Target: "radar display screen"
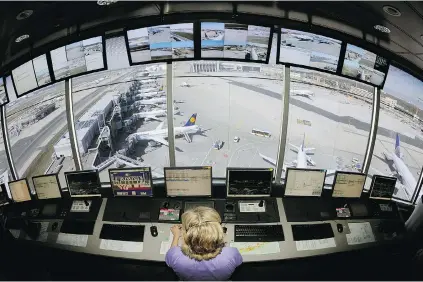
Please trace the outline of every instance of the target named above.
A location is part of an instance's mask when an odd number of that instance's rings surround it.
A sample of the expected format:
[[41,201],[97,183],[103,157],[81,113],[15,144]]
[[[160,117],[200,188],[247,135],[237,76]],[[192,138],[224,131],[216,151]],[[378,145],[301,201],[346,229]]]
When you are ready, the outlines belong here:
[[266,169],[242,169],[228,168],[227,173],[227,197],[257,197],[270,196],[272,184],[273,174],[274,170],[272,168]]
[[71,196],[76,197],[99,196],[101,196],[100,190],[101,186],[97,170],[86,170],[88,171],[69,172],[65,172],[65,176],[68,188]]
[[140,168],[114,169],[109,170],[111,185],[114,195],[119,196],[153,196],[152,181],[151,171],[150,167],[144,167]]
[[374,199],[387,200],[391,200],[395,190],[395,186],[396,184],[397,178],[378,175],[374,175],[373,177],[371,186],[370,191],[370,198]]
[[313,197],[320,197],[323,190],[324,182],[326,174],[326,170],[304,169],[288,168],[287,170],[285,188],[285,196]]

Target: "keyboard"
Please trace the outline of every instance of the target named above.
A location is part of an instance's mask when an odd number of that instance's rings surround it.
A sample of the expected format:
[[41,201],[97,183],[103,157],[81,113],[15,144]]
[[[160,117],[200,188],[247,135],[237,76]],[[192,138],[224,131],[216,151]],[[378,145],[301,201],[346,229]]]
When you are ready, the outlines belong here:
[[320,224],[311,224],[291,225],[292,229],[294,241],[297,241],[312,240],[330,238],[334,237],[334,233],[330,224],[331,223],[324,223]]
[[77,234],[84,235],[92,235],[94,229],[95,221],[75,220],[71,220],[67,219],[69,220],[64,220],[60,230],[61,233]]
[[126,241],[143,242],[145,226],[143,225],[127,225],[107,224],[103,224],[103,226],[100,234],[100,238],[103,239]]
[[284,235],[283,230],[281,225],[235,225],[235,242],[267,242],[284,241]]
[[289,222],[296,222],[319,221],[330,220],[336,218],[336,213],[335,209],[332,209],[330,204],[327,200],[319,198],[307,198],[283,198],[283,203],[288,223]]

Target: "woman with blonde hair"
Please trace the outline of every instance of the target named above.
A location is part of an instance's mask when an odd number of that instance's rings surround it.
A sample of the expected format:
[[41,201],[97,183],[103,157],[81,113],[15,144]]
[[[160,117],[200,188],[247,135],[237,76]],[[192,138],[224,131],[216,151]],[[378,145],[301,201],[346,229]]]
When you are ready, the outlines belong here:
[[[225,247],[223,229],[221,225],[221,219],[216,210],[206,207],[197,207],[187,211],[182,216],[182,224],[172,226],[171,231],[173,235],[173,239],[171,247],[167,253],[165,260],[168,266],[172,268],[181,280],[228,280],[237,267],[242,263],[242,257],[237,248]],[[179,236],[182,236],[182,247],[178,246]]]

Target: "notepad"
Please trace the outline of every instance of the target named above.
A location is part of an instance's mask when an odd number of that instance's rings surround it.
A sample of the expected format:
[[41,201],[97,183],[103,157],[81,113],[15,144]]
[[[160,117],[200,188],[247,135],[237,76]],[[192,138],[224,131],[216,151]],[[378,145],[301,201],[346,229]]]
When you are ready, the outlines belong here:
[[16,239],[18,239],[20,236],[20,230],[14,229],[9,229],[10,232],[12,236]]
[[88,235],[82,235],[63,233],[59,233],[56,243],[60,244],[73,246],[80,247],[86,247],[87,245],[88,239]]
[[349,228],[350,230],[350,234],[346,234],[347,241],[348,245],[355,245],[359,244],[375,242],[375,238],[370,224],[369,222],[364,222],[360,223],[348,223]]
[[231,242],[230,246],[238,249],[241,254],[246,255],[261,255],[279,253],[280,251],[279,242]]
[[308,240],[300,241],[296,241],[296,245],[297,251],[317,250],[336,247],[335,239],[333,238],[325,238],[327,239]]
[[102,239],[100,243],[100,249],[116,251],[123,252],[133,252],[131,253],[138,252],[142,252],[143,250],[143,242],[124,241],[116,240],[110,240]]
[[161,254],[166,254],[169,249],[170,249],[172,241],[173,241],[173,235],[170,231],[170,234],[166,240],[161,242],[160,253]]

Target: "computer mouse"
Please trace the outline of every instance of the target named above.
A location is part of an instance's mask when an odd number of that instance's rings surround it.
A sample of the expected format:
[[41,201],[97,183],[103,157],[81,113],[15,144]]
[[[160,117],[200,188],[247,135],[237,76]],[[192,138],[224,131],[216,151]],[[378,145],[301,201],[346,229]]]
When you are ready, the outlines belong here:
[[150,229],[151,234],[153,237],[157,237],[158,235],[158,231],[156,226],[151,226]]
[[168,209],[169,207],[169,202],[164,202],[163,204],[163,208]]
[[89,202],[86,200],[84,200],[84,202],[85,206],[89,206]]
[[53,231],[57,229],[58,225],[57,221],[56,223],[55,221],[52,225],[52,229]]
[[226,227],[223,227],[223,231],[226,235],[227,229]]
[[174,209],[180,209],[180,204],[179,203],[175,203],[174,205]]
[[337,224],[337,229],[339,233],[342,233],[343,231],[343,225],[341,224]]
[[227,211],[233,211],[234,207],[233,204],[226,204],[225,208],[226,208]]
[[263,207],[264,203],[264,202],[265,201],[261,200],[258,205],[259,207]]

